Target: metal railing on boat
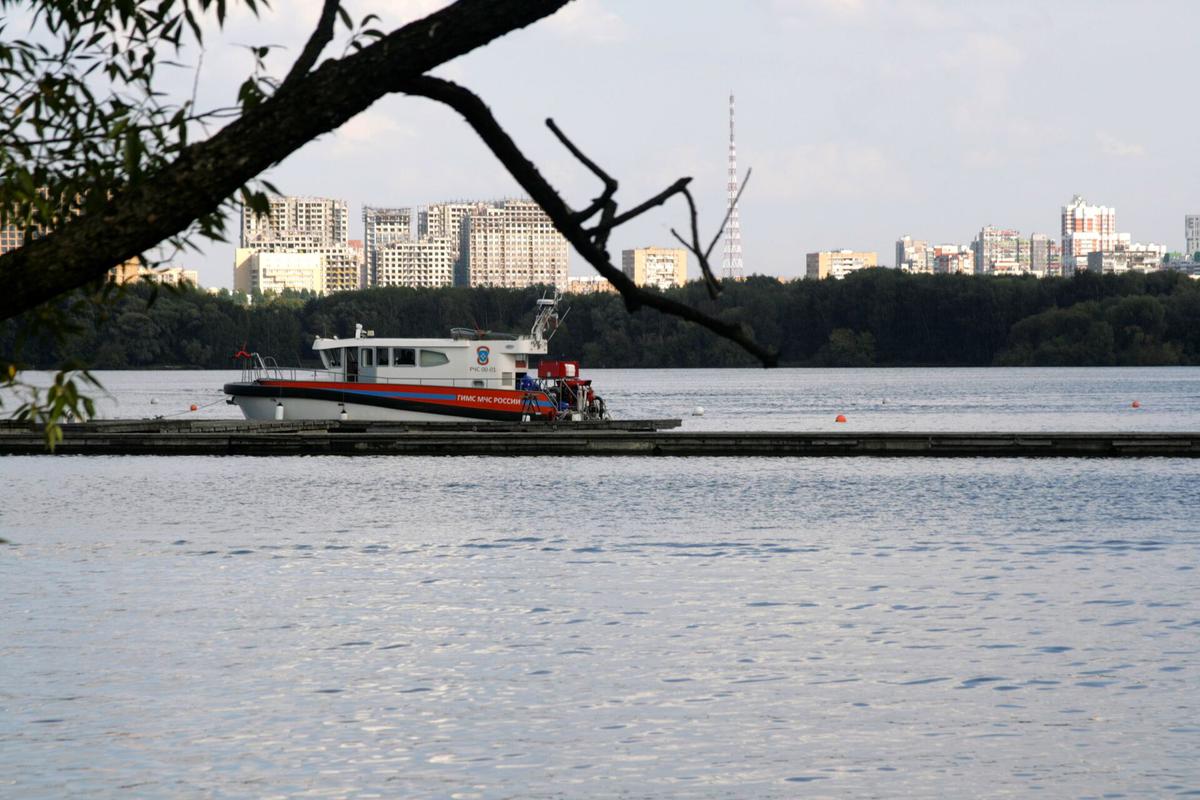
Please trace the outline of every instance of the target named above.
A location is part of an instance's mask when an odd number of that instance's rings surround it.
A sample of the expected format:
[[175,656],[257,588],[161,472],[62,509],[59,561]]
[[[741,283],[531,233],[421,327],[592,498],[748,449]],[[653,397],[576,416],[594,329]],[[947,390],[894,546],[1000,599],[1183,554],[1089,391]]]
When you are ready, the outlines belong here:
[[[378,368],[359,368],[359,374],[348,379],[342,370],[329,370],[314,368],[280,367],[274,358],[253,353],[243,361],[240,381],[251,382],[262,380],[283,381],[311,381],[421,385],[481,388],[480,379],[424,378],[401,376],[381,376],[375,373]],[[492,379],[488,384],[499,384],[498,380]]]

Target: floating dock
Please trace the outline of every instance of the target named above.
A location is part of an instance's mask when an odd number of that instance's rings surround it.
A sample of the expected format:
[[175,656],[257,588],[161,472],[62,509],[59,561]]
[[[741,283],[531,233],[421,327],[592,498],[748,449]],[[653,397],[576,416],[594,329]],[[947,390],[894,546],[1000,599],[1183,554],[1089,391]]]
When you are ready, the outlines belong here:
[[[1200,433],[1038,432],[679,432],[680,419],[571,423],[267,421],[221,420],[111,420],[63,425],[64,439],[56,446],[55,455],[223,455],[268,456],[325,455],[501,456],[832,457],[863,456],[890,457],[1149,457],[1200,458]],[[29,424],[0,422],[0,455],[39,455],[47,453],[41,432]]]

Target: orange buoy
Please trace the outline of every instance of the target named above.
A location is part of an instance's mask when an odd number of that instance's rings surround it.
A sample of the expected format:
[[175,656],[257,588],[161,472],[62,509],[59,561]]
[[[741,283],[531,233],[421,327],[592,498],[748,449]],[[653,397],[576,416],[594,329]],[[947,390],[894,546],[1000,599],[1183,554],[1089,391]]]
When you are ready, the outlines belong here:
[[1141,404],[1140,405],[1140,401],[1134,400],[1131,404],[1132,409],[1133,408],[1140,408]]
[[846,423],[847,419],[845,415],[839,413],[835,419],[835,423]]
[[198,406],[196,404],[192,404],[190,407],[190,411],[194,411],[193,412],[198,410]]

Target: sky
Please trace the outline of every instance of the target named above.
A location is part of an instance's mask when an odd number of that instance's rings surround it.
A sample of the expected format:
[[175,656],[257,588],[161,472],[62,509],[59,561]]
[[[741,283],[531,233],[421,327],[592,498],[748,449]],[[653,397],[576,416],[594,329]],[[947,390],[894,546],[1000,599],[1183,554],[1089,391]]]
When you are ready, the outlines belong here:
[[[559,190],[579,208],[597,194],[598,182],[555,141],[543,123],[550,116],[621,184],[616,200],[628,207],[682,176],[692,176],[704,233],[714,234],[724,212],[729,93],[736,94],[739,168],[754,171],[739,207],[746,274],[802,275],[806,251],[842,248],[876,250],[882,264],[893,264],[895,239],[906,234],[935,243],[968,243],[985,224],[1058,236],[1060,208],[1075,194],[1117,209],[1117,228],[1138,240],[1183,249],[1183,216],[1200,212],[1194,53],[1187,33],[1200,27],[1200,5],[1193,1],[1043,0],[743,0],[576,0],[557,14],[434,71],[475,90]],[[455,113],[421,98],[387,97],[331,134],[304,147],[265,175],[284,193],[344,198],[350,205],[352,239],[361,236],[361,205],[408,206],[453,199],[520,197],[518,186]],[[257,19],[242,10],[207,44],[196,95],[200,105],[227,105],[251,67],[244,44],[279,44],[267,62],[277,76],[285,73],[318,16],[320,0],[276,1],[273,11]],[[614,232],[609,249],[673,245],[670,228],[687,226],[686,206],[679,200]],[[354,18],[376,12],[387,30],[446,4],[435,0],[344,0]],[[201,243],[204,253],[184,255],[177,263],[198,269],[205,286],[231,286],[234,245]],[[571,273],[590,274],[582,258],[572,253]]]

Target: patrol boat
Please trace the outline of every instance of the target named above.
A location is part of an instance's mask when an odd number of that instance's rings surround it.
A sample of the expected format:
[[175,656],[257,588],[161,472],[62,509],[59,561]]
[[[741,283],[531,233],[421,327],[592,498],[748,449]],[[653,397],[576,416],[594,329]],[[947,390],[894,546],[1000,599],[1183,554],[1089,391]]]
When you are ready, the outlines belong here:
[[313,348],[322,361],[323,369],[280,368],[273,358],[243,351],[237,352],[242,368],[241,380],[224,385],[228,403],[239,406],[248,420],[345,420],[442,421],[470,419],[504,421],[583,421],[609,418],[604,402],[592,389],[591,381],[580,378],[578,362],[542,359],[560,320],[558,312],[559,294],[537,300],[537,314],[529,335],[521,336],[464,328],[453,328],[449,339],[382,338],[358,324],[353,338],[316,338]]

